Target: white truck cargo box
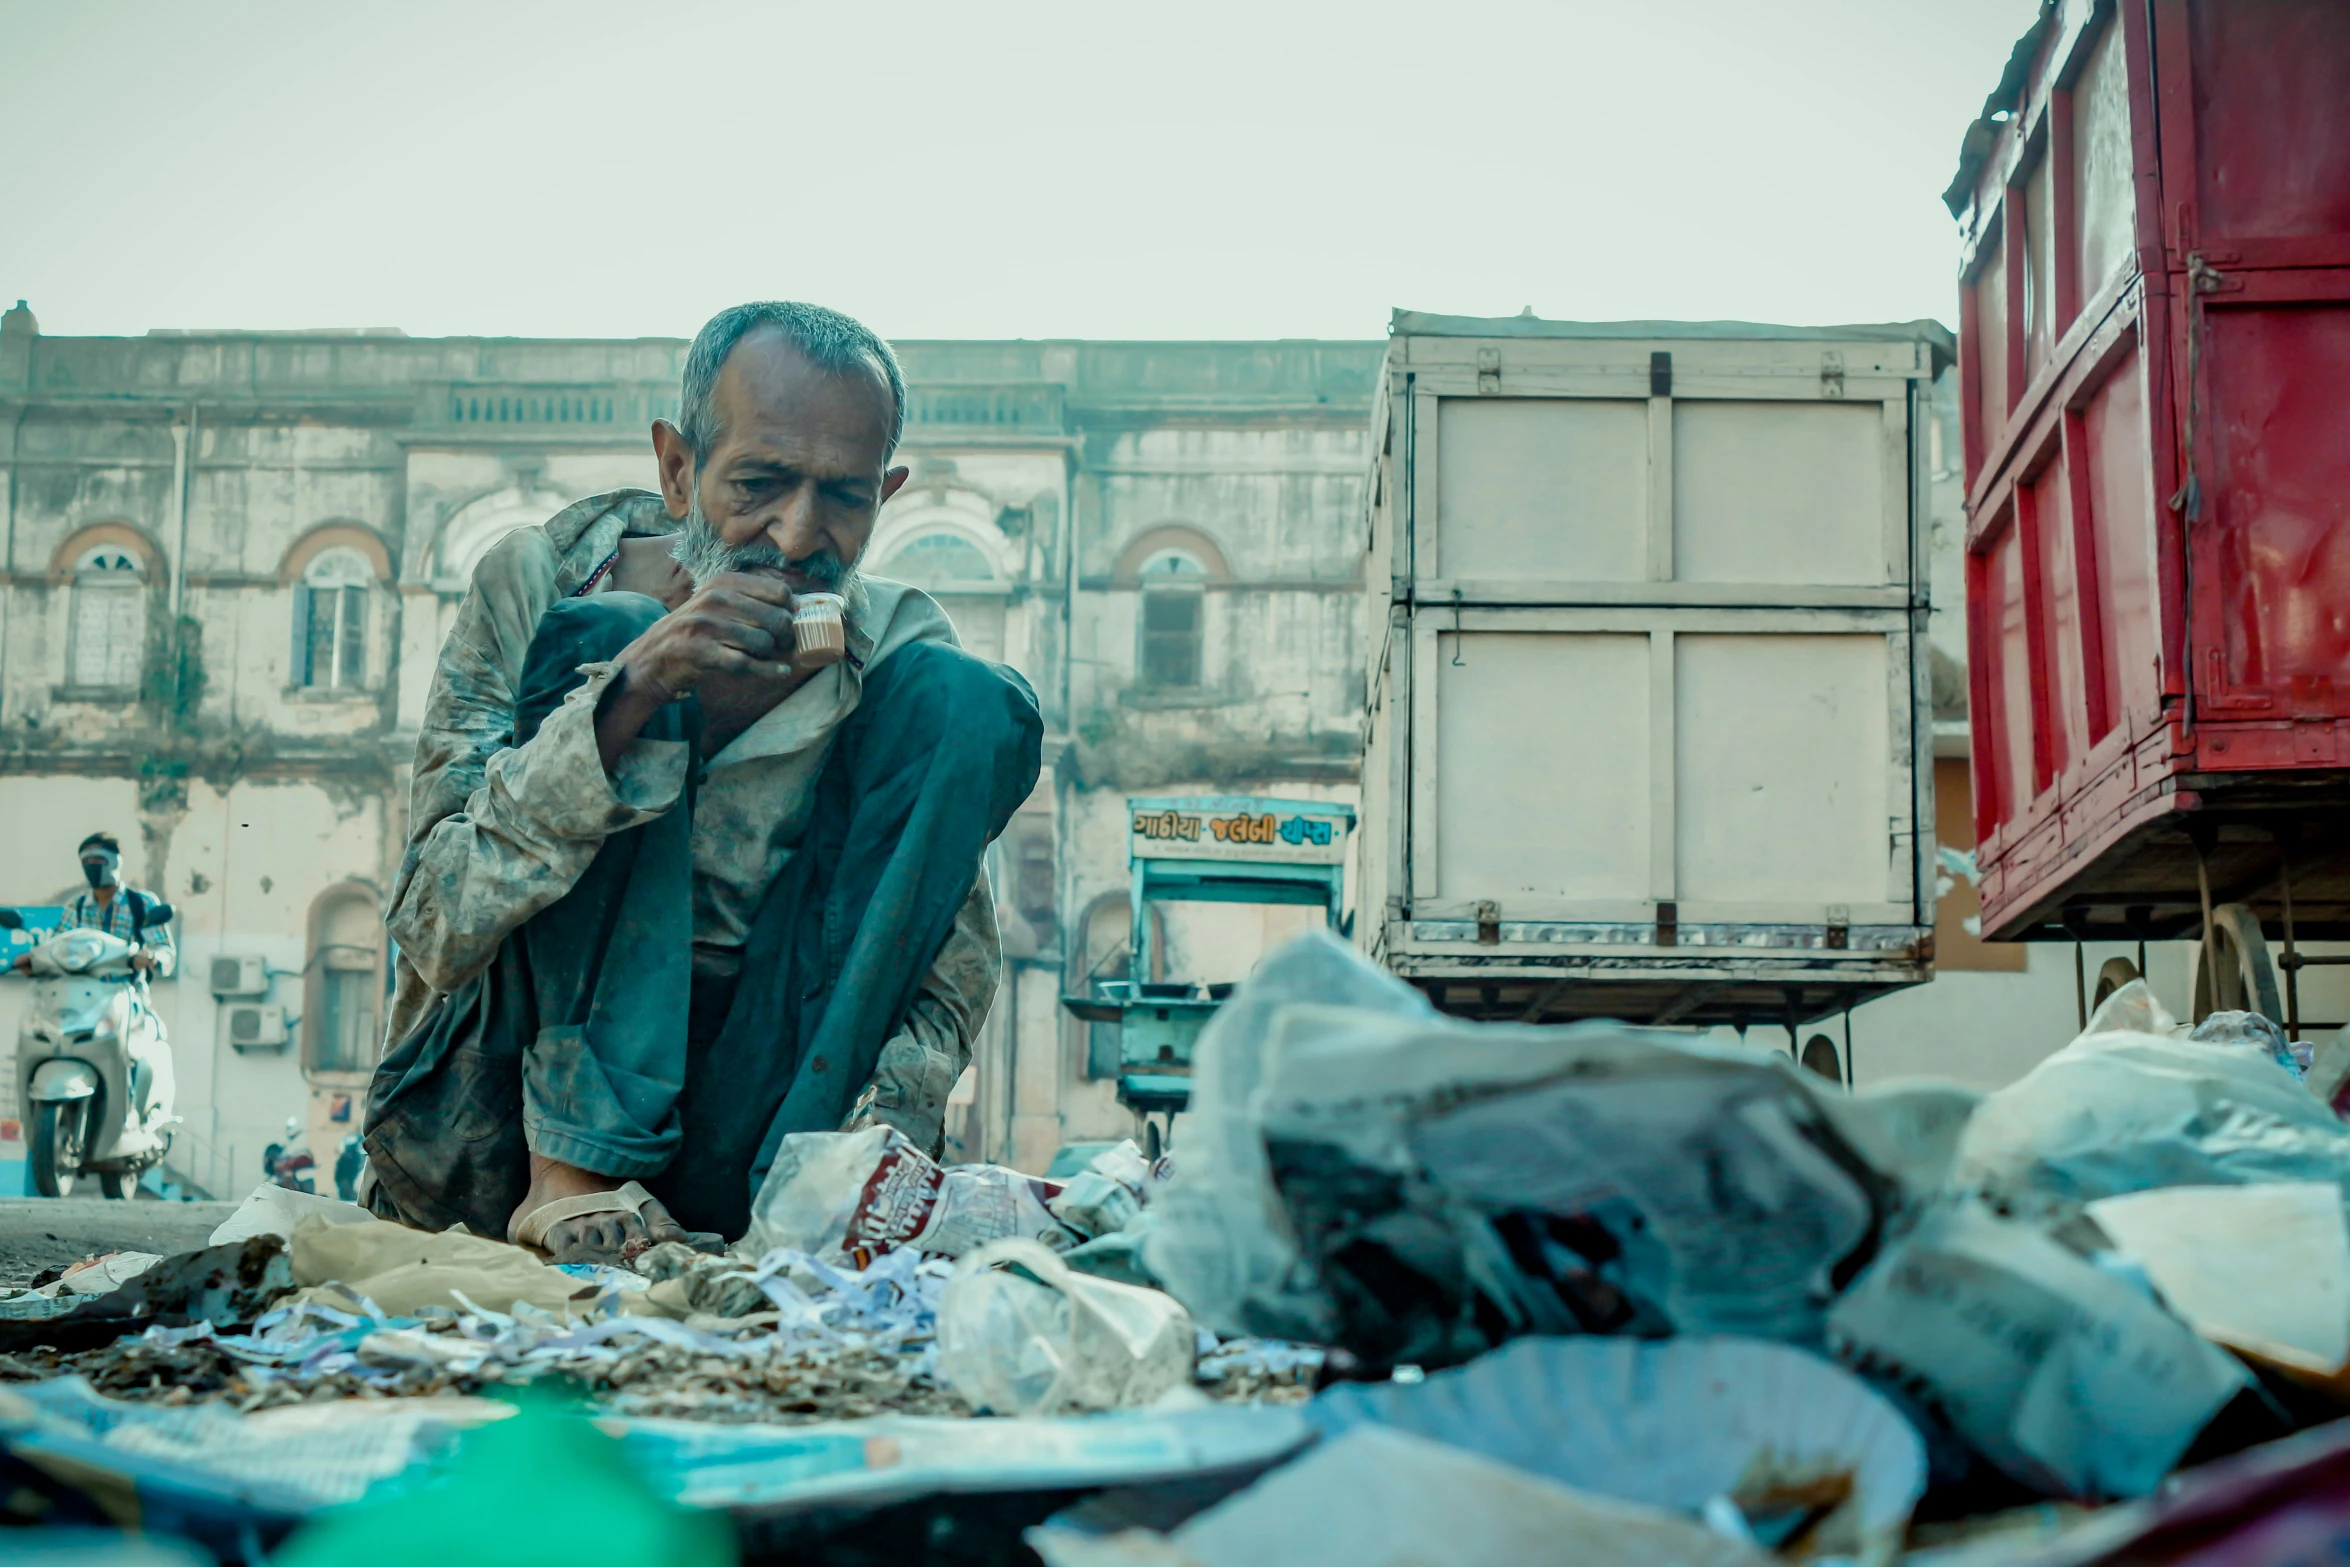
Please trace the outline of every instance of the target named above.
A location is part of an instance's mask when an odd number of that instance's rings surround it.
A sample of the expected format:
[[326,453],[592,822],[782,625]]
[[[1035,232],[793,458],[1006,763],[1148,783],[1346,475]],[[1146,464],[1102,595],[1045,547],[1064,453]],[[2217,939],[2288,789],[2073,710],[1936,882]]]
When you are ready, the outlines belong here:
[[1532,1019],[1598,1015],[1687,1024],[1807,1021],[1931,975],[1933,891],[1920,411],[1950,338],[1937,324],[1803,329],[1731,323],[1573,323],[1397,314],[1376,411],[1368,563],[1372,628],[1358,938],[1376,959],[1456,1013]]

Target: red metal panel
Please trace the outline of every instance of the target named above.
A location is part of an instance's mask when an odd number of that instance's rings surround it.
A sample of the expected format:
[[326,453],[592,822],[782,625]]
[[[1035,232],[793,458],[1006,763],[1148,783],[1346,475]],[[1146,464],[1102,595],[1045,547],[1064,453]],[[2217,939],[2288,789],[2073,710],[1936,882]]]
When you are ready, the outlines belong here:
[[2213,584],[2217,626],[2199,627],[2197,640],[2220,681],[2208,694],[2215,706],[2301,716],[2350,714],[2350,502],[2350,307],[2298,305],[2273,308],[2207,308],[2203,314],[2204,407],[2215,468],[2200,484],[2207,527],[2197,530],[2197,570]]
[[2201,243],[2220,244],[2225,236],[2264,237],[2350,234],[2350,7],[2337,0],[2198,0],[2187,9],[2195,116],[2197,229]]
[[2082,468],[2086,482],[2088,519],[2094,539],[2092,600],[2096,603],[2102,644],[2106,701],[2113,720],[2138,732],[2159,718],[2158,612],[2155,600],[2155,499],[2150,491],[2142,356],[2136,344],[2091,396],[2078,418],[2087,456]]

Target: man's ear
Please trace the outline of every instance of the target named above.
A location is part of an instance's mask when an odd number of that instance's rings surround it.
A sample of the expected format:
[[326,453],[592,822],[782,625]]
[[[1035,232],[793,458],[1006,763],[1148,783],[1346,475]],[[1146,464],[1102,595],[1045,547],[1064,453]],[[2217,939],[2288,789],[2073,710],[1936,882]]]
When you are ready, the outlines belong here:
[[886,470],[880,492],[880,501],[885,503],[899,491],[910,477],[910,467],[897,466]]
[[695,455],[679,428],[665,419],[656,419],[651,429],[662,493],[671,519],[681,521],[691,512],[696,471]]

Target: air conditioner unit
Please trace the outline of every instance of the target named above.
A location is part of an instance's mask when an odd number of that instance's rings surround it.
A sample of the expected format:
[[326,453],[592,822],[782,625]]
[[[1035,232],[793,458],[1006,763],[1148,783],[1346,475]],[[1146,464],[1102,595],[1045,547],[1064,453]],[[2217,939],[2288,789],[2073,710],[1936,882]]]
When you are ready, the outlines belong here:
[[227,1031],[230,1044],[240,1052],[283,1049],[288,1043],[288,1031],[285,1010],[281,1005],[255,1002],[239,1002],[227,1008]]
[[218,997],[241,996],[257,996],[265,993],[268,987],[267,963],[264,957],[217,955],[210,960],[210,989]]

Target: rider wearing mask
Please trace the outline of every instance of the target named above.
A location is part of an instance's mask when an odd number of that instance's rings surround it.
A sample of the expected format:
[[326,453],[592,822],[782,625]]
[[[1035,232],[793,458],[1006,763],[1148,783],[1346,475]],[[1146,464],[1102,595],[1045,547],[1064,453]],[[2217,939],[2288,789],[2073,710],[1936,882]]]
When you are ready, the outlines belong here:
[[[176,967],[176,948],[169,923],[147,923],[147,911],[162,901],[150,893],[123,886],[119,879],[121,852],[118,840],[102,832],[92,834],[79,845],[78,854],[89,891],[75,895],[64,907],[59,929],[95,928],[131,942],[140,949],[130,958],[133,966],[156,977],[168,977]],[[17,958],[15,967],[29,968],[29,954]]]

